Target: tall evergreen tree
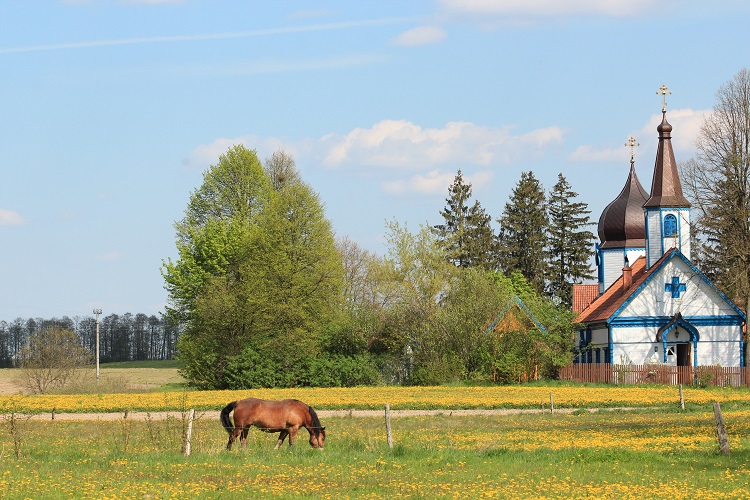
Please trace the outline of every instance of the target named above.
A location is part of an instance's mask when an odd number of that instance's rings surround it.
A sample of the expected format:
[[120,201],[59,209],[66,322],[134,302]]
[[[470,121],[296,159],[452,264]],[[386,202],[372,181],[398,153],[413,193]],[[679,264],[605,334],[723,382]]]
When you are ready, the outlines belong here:
[[438,240],[444,249],[447,260],[459,267],[479,267],[490,270],[495,268],[495,257],[496,251],[494,234],[491,227],[491,217],[487,215],[477,200],[470,208],[468,204],[472,196],[472,187],[470,183],[465,183],[460,168],[449,190],[449,196],[446,200],[447,205],[439,214],[444,217],[445,223],[433,227]]
[[500,225],[498,254],[501,268],[506,275],[518,270],[539,295],[544,292],[544,282],[546,266],[545,256],[547,221],[546,198],[543,188],[532,172],[523,172],[521,178],[513,190],[510,200],[506,204],[502,215],[498,220]]
[[569,308],[572,304],[572,285],[594,277],[589,263],[593,253],[594,234],[586,228],[592,225],[587,204],[575,201],[578,195],[572,188],[561,172],[558,176],[558,181],[550,192],[548,201],[549,227],[547,258],[548,262],[547,275],[548,293]]

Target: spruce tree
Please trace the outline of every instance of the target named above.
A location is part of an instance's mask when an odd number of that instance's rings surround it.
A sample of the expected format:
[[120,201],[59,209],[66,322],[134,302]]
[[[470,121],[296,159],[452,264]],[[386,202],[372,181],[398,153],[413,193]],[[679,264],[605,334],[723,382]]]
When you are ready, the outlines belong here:
[[498,251],[500,267],[507,276],[518,270],[539,294],[544,292],[544,281],[546,266],[545,256],[547,221],[545,193],[540,183],[530,171],[523,172],[521,178],[513,190],[510,200],[506,204],[502,215],[498,220],[500,227],[498,239],[499,247]]
[[494,234],[491,227],[491,217],[487,215],[477,200],[469,209],[468,203],[472,195],[472,185],[464,182],[461,170],[459,169],[453,183],[449,189],[449,196],[446,200],[447,205],[439,214],[444,217],[445,223],[433,227],[439,242],[444,248],[446,259],[459,267],[481,267],[488,270],[494,269],[495,251],[495,243]]
[[547,256],[548,263],[547,272],[548,293],[569,308],[572,304],[572,284],[593,278],[590,262],[593,252],[592,243],[594,239],[593,233],[586,228],[592,225],[587,204],[575,201],[578,195],[574,192],[561,172],[558,176],[558,181],[550,192],[548,202],[549,222]]

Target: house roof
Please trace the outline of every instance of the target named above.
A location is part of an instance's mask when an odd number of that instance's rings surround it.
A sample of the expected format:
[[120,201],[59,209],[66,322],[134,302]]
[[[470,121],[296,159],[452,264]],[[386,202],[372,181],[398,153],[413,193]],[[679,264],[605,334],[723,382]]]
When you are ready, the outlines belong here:
[[671,248],[650,268],[646,270],[646,260],[644,256],[639,257],[631,267],[632,279],[630,286],[626,288],[622,287],[624,279],[622,275],[600,296],[578,315],[575,322],[586,324],[600,323],[609,321],[626,303],[632,297],[636,294],[653,275],[657,273],[664,263],[676,256],[683,259],[693,270],[698,278],[702,280],[710,286],[745,320],[745,313],[738,308],[733,302],[722,293],[696,268],[675,248]]
[[643,255],[637,259],[631,267],[632,275],[631,285],[625,289],[623,287],[623,276],[621,275],[607,290],[580,313],[576,321],[579,323],[590,323],[603,322],[609,319],[646,280],[647,278],[670,253],[668,251],[651,269],[648,273],[646,269],[646,259]]
[[572,311],[578,313],[582,311],[598,297],[599,293],[599,284],[574,284],[573,289]]

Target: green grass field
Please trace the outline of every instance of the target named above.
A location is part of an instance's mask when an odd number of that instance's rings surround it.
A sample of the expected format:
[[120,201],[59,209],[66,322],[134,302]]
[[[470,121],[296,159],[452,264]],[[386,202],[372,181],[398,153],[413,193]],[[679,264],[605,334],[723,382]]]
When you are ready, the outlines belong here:
[[7,499],[42,498],[259,498],[601,498],[616,499],[655,498],[746,499],[750,490],[750,410],[732,410],[724,413],[730,436],[731,456],[719,455],[713,414],[708,408],[684,412],[653,410],[457,417],[453,416],[407,417],[392,419],[394,449],[388,448],[383,418],[325,418],[328,435],[325,450],[310,449],[304,429],[295,447],[273,450],[275,436],[252,430],[246,447],[225,451],[227,435],[215,419],[199,418],[194,423],[189,458],[181,454],[184,418],[98,421],[4,420],[1,427],[0,490]]
[[[387,446],[384,416],[323,418],[328,434],[325,451],[309,448],[304,429],[295,447],[273,450],[276,436],[252,430],[246,447],[225,451],[227,435],[215,417],[215,410],[247,391],[162,392],[181,385],[176,366],[130,364],[103,368],[102,373],[116,374],[112,388],[146,386],[148,392],[99,392],[48,396],[0,395],[0,496],[9,499],[115,498],[119,499],[214,498],[426,498],[601,499],[747,499],[750,486],[750,390],[685,388],[686,410],[679,409],[677,388],[656,386],[611,387],[568,384],[534,384],[502,387],[378,388],[266,390],[252,392],[268,398],[297,397],[319,408],[382,408],[385,401],[395,408],[540,408],[554,392],[556,407],[581,409],[571,412],[469,416],[400,416],[392,419],[394,448]],[[711,401],[721,401],[729,436],[730,456],[720,455]],[[66,407],[75,412],[113,411],[116,419],[52,420],[49,409]],[[177,415],[166,419],[123,417],[123,408],[149,410],[178,409]],[[192,432],[190,457],[182,453],[187,407],[199,408]],[[611,408],[593,414],[584,408]],[[629,411],[613,409],[621,406],[639,407]],[[35,419],[19,414],[31,410]],[[213,409],[210,417],[199,411]]]

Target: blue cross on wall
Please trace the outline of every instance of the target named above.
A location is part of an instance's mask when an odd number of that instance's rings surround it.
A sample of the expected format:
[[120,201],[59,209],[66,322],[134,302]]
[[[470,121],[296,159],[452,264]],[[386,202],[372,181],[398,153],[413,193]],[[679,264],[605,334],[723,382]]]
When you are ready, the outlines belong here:
[[686,283],[679,283],[679,277],[673,276],[670,283],[665,283],[665,291],[671,292],[672,298],[680,298],[680,293],[686,291]]

